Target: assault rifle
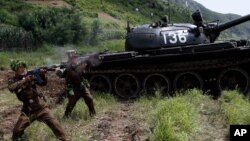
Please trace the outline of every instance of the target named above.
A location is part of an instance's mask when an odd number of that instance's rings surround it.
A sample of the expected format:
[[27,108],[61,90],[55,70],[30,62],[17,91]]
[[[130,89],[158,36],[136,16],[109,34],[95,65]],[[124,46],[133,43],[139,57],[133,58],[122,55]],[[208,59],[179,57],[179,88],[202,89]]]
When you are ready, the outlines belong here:
[[61,68],[62,67],[61,64],[55,64],[57,65],[52,65],[42,66],[30,71],[29,70],[25,76],[29,76],[30,75],[34,77],[34,82],[35,80],[36,84],[42,84],[43,82],[43,80],[41,76],[42,72],[41,70],[48,71],[56,71],[57,68]]
[[[55,65],[51,65],[41,66],[35,69],[28,71],[26,75],[23,77],[31,75],[34,79],[34,80],[36,83],[37,84],[42,84],[43,82],[43,80],[41,76],[42,73],[41,70],[50,71],[56,71],[57,68],[61,68],[60,69],[65,67],[64,64],[53,64]],[[4,83],[6,84],[4,84],[0,86],[0,90],[4,89],[8,87],[8,84]]]

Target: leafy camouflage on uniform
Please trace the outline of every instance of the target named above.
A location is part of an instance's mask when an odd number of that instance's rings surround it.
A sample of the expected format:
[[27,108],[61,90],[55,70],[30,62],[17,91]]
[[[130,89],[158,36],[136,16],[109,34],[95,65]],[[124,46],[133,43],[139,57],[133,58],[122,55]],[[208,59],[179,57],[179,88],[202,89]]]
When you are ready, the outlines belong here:
[[65,90],[65,92],[66,96],[70,96],[74,95],[73,89],[71,85],[69,84],[67,84]]
[[90,86],[90,85],[87,79],[83,79],[83,82],[82,80],[81,85],[86,87],[89,88]]

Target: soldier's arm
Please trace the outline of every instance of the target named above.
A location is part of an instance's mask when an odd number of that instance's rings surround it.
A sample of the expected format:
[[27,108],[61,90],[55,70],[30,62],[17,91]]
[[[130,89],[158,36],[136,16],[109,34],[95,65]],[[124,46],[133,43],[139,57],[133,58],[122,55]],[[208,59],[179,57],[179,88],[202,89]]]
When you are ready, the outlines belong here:
[[25,79],[23,79],[19,81],[15,81],[12,79],[10,79],[8,85],[8,89],[12,92],[13,92],[19,89],[24,87],[26,82],[28,81]]

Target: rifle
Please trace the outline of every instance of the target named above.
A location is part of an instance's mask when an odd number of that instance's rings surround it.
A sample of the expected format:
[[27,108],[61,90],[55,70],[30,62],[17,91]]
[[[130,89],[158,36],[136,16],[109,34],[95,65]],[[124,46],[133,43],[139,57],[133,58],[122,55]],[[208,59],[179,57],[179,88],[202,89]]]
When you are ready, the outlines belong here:
[[37,84],[42,84],[44,82],[41,76],[42,72],[41,70],[50,71],[56,71],[57,68],[61,68],[61,65],[57,64],[53,65],[42,66],[30,71],[29,70],[25,76],[29,76],[29,75],[33,76],[36,83]]
[[[32,70],[28,71],[26,75],[24,77],[28,76],[30,75],[34,77],[34,81],[38,84],[42,84],[43,82],[43,80],[41,76],[41,69],[48,71],[56,71],[57,68],[64,68],[64,65],[62,64],[55,64],[53,65],[48,65],[42,66]],[[8,84],[4,84],[0,86],[0,90],[2,90],[8,87]]]

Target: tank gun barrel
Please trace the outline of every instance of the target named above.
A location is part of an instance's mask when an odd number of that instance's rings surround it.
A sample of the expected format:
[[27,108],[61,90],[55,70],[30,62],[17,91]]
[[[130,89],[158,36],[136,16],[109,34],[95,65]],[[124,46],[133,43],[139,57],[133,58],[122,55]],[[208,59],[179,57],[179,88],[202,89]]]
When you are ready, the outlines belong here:
[[240,18],[233,20],[229,22],[228,22],[218,25],[217,29],[216,27],[217,32],[220,32],[227,29],[237,25],[245,22],[250,20],[250,14],[245,16],[244,16]]

